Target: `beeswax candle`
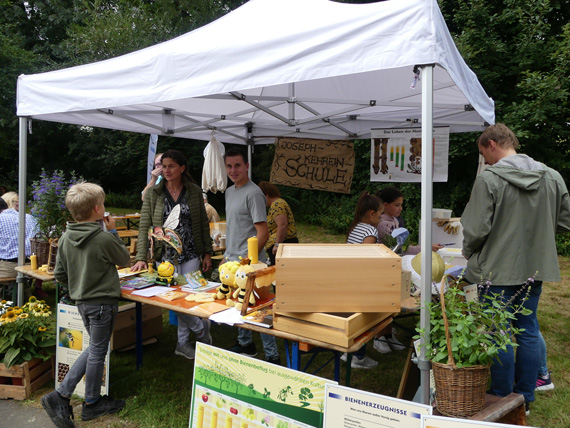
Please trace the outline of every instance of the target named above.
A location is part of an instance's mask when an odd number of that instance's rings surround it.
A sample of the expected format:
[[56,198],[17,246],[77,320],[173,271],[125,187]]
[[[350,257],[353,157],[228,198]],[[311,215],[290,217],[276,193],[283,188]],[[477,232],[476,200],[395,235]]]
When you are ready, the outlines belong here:
[[254,264],[258,263],[258,255],[259,251],[258,246],[258,241],[257,237],[252,237],[247,240],[248,244],[248,257],[250,260],[250,264]]
[[37,260],[37,256],[34,254],[33,254],[29,257],[31,264],[31,266],[32,270],[36,270],[38,269]]

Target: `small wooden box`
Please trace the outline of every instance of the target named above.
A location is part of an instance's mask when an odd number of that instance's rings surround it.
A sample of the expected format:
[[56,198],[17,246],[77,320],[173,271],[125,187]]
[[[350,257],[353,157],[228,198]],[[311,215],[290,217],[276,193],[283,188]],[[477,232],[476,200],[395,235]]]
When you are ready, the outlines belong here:
[[363,312],[399,312],[401,300],[401,258],[382,244],[280,244],[276,256],[276,310],[280,312],[342,312],[346,313]]
[[274,311],[273,326],[275,329],[295,334],[302,337],[305,337],[348,348],[353,345],[356,338],[369,329],[392,315],[392,313],[298,313],[280,312]]
[[6,399],[11,398],[17,400],[29,399],[32,394],[48,382],[54,379],[54,357],[45,361],[36,358],[18,365],[15,365],[8,369],[4,364],[0,364],[0,399]]

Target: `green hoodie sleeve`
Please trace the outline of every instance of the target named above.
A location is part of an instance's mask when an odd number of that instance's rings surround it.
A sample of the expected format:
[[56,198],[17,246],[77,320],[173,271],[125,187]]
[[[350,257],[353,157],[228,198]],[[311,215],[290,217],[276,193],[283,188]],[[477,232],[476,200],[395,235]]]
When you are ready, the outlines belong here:
[[461,222],[463,226],[463,252],[466,258],[469,258],[482,247],[491,230],[494,211],[494,201],[492,192],[489,185],[485,180],[483,175],[480,175],[475,181],[469,201],[461,218]]

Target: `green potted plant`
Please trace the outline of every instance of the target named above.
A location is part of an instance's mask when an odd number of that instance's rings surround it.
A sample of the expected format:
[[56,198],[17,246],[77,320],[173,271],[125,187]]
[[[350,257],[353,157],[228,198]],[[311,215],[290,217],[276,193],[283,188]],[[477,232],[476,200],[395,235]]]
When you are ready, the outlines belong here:
[[38,265],[42,265],[48,263],[49,246],[50,240],[58,239],[62,234],[65,229],[67,221],[71,220],[71,216],[65,205],[65,198],[67,190],[74,184],[82,179],[72,172],[70,180],[66,179],[64,172],[60,170],[49,173],[42,169],[39,180],[33,182],[32,187],[32,200],[28,202],[32,216],[36,219],[38,227],[38,231],[35,237],[31,240],[32,252],[36,254],[38,258]]
[[33,295],[23,307],[12,307],[10,302],[4,300],[0,302],[0,361],[7,368],[38,358],[42,360],[50,359],[55,353],[55,332],[54,319],[50,307],[43,301],[39,301]]
[[[450,281],[446,275],[442,280],[439,299],[429,304],[427,309],[430,315],[430,335],[426,339],[426,357],[431,360],[436,384],[437,407],[440,413],[451,416],[467,417],[476,413],[484,407],[490,364],[498,358],[499,351],[505,351],[508,346],[517,346],[515,337],[520,330],[510,325],[516,314],[528,315],[532,312],[521,305],[513,305],[513,299],[507,300],[500,294],[489,293],[488,288],[491,284],[488,280],[484,285],[477,285],[477,290],[472,293],[473,298],[468,298],[462,286],[461,279]],[[527,296],[533,279],[529,278],[522,290]],[[417,328],[419,335],[424,335],[425,331]]]

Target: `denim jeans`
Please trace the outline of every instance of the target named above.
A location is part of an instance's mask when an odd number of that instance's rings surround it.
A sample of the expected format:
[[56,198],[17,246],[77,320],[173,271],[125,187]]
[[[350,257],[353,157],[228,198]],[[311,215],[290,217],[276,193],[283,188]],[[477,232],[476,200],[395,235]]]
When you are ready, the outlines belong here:
[[[275,337],[264,333],[260,333],[261,338],[266,359],[275,359],[279,357],[278,349]],[[253,342],[252,331],[241,328],[238,328],[238,343],[242,346],[246,346]]]
[[540,331],[539,332],[539,364],[538,375],[545,376],[548,374],[547,357],[546,344],[544,339]]
[[[525,316],[517,314],[516,319],[512,321],[512,325],[523,330],[516,338],[517,343],[516,362],[513,349],[510,345],[505,353],[503,350],[499,354],[499,361],[492,364],[491,369],[491,384],[490,393],[502,397],[514,392],[524,395],[525,402],[533,402],[539,365],[539,327],[537,317],[537,309],[542,288],[542,281],[535,281],[531,286],[531,290],[524,307],[532,310],[532,314]],[[504,292],[505,299],[509,299],[519,291],[523,285],[517,286],[490,286],[490,292],[495,293]],[[513,305],[523,304],[524,291],[514,300]]]
[[85,374],[85,401],[88,403],[93,403],[98,400],[100,396],[103,374],[105,360],[109,347],[110,340],[118,310],[118,304],[108,304],[80,303],[77,307],[89,336],[89,345],[81,354],[70,369],[63,381],[58,388],[58,392],[65,397],[71,397],[77,385]]
[[[178,323],[177,332],[177,343],[179,347],[190,342],[190,333],[194,332],[197,336],[202,333],[204,326],[202,319],[193,315],[181,313],[177,313],[177,319]],[[185,262],[176,266],[176,273],[183,275],[199,269],[200,267],[200,258],[195,258]]]

